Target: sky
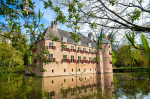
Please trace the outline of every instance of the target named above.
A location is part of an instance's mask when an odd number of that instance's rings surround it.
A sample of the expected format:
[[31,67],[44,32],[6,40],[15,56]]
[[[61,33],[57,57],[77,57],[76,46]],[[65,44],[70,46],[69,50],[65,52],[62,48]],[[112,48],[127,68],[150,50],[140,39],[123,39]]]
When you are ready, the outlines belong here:
[[[36,9],[35,7],[35,12],[38,12],[39,9],[41,9],[39,10],[45,14],[43,16],[41,22],[42,23],[46,26],[45,27],[51,26],[51,22],[55,20],[56,16],[56,13],[49,8],[48,9],[44,9],[44,3],[43,2],[38,0],[33,0],[33,3],[35,1],[35,5]],[[58,24],[58,28],[60,29],[69,30],[66,26],[67,25],[63,25],[59,23]]]

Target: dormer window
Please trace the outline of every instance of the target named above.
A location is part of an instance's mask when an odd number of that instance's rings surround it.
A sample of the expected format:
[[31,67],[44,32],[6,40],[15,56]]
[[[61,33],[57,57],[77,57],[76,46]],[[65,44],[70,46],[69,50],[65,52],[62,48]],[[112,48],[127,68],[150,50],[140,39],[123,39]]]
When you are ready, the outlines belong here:
[[91,47],[91,43],[88,43],[88,46]]
[[81,45],[81,41],[80,42],[79,40],[78,45]]
[[63,42],[67,42],[67,38],[65,37],[63,37]]

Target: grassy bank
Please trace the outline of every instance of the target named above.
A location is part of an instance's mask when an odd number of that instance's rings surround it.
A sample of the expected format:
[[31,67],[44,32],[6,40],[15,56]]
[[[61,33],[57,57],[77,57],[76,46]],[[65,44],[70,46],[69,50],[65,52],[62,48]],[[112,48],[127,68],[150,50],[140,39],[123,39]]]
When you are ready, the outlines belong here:
[[[118,68],[114,68],[113,71],[114,72],[131,72],[131,70],[132,72],[131,67],[116,67]],[[143,72],[141,73],[146,72],[147,72],[148,68],[146,67],[133,67],[133,72]]]

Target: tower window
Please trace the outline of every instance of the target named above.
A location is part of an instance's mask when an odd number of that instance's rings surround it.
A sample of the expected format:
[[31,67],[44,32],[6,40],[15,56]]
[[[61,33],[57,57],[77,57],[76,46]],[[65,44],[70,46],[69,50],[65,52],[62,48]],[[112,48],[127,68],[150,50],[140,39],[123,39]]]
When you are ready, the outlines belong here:
[[54,83],[53,79],[52,81],[52,85]]
[[49,42],[49,49],[53,49],[53,43],[51,42]]

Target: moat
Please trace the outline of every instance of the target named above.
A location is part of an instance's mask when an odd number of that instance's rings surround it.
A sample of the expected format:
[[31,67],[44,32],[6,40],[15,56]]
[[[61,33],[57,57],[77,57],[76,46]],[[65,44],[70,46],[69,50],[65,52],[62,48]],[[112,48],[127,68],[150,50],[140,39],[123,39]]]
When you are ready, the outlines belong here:
[[52,77],[38,78],[22,74],[18,74],[8,75],[4,77],[0,76],[0,99],[85,99],[83,98],[90,99],[150,99],[150,84],[149,75],[145,74],[141,74],[133,73],[135,74],[129,73],[108,73],[104,74],[100,74],[76,75],[56,77]]

